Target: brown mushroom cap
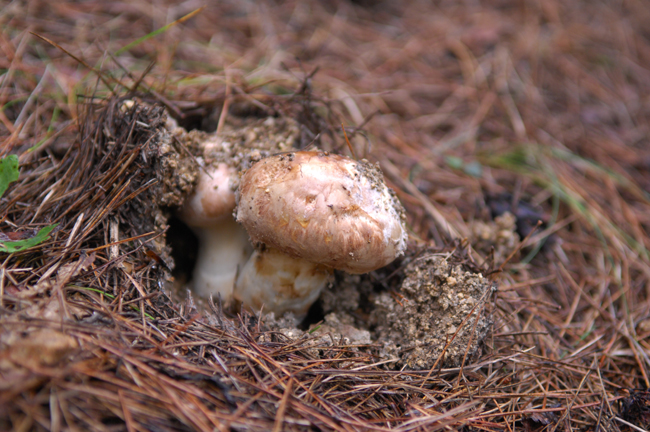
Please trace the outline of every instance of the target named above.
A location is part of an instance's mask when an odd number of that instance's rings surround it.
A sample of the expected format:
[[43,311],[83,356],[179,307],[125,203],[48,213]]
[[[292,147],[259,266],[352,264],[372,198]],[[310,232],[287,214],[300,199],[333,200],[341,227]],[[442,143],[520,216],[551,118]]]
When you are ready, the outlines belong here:
[[402,206],[392,192],[385,185],[381,171],[375,166],[366,161],[355,161],[345,157],[326,153],[302,151],[272,156],[262,160],[251,167],[242,177],[238,194],[237,220],[245,227],[254,243],[262,243],[294,257],[353,273],[365,273],[381,267],[391,262],[404,251],[407,237]]

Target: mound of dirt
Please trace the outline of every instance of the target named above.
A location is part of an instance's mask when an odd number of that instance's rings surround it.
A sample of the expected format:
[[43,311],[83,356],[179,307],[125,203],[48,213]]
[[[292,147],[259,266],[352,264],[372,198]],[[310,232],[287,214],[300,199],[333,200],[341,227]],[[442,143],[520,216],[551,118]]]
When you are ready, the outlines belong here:
[[427,369],[435,365],[456,366],[469,362],[481,354],[480,346],[492,323],[491,318],[485,315],[485,307],[494,286],[481,274],[463,269],[463,265],[450,263],[450,253],[426,253],[408,264],[405,270],[406,278],[403,283],[399,295],[383,292],[377,296],[374,303],[376,307],[371,316],[377,340],[383,344],[382,355],[387,358],[398,358],[398,365],[414,369]]

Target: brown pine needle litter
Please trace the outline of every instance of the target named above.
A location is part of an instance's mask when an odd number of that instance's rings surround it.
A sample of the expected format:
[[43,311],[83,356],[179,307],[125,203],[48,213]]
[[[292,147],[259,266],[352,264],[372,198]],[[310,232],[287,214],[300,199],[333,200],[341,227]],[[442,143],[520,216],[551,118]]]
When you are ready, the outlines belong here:
[[[0,157],[18,154],[21,175],[0,199],[0,240],[28,237],[47,225],[57,224],[47,240],[30,249],[0,256],[0,430],[259,431],[649,431],[650,425],[650,2],[644,1],[428,2],[424,1],[220,2],[28,2],[0,1]],[[408,258],[357,279],[338,275],[336,285],[351,284],[362,299],[353,313],[355,326],[369,331],[373,340],[362,345],[317,332],[328,304],[324,298],[313,320],[291,334],[268,318],[225,310],[217,300],[203,304],[182,289],[181,263],[170,239],[175,229],[170,216],[195,181],[170,175],[179,164],[199,170],[195,149],[166,135],[168,115],[186,129],[223,133],[243,118],[288,118],[298,122],[300,147],[315,146],[381,163],[388,182],[405,206],[412,240]],[[411,300],[399,289],[409,262],[432,250],[496,286],[471,313],[485,313],[492,325],[475,355],[461,349],[458,364],[448,365],[444,354],[425,370],[386,355],[372,323],[373,295],[402,307]],[[444,350],[467,328],[449,333]],[[478,321],[469,316],[462,324],[470,329]]]

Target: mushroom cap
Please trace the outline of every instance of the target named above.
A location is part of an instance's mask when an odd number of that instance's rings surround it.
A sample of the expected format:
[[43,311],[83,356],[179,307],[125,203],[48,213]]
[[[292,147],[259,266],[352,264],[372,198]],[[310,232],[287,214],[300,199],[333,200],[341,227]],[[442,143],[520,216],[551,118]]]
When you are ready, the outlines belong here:
[[385,185],[382,174],[378,167],[366,161],[356,161],[345,157],[324,152],[302,151],[271,156],[256,163],[242,177],[238,193],[237,221],[245,227],[254,243],[262,243],[294,257],[353,273],[365,273],[386,265],[391,262],[405,250],[407,237],[404,221],[404,210],[392,191]]
[[179,216],[188,226],[195,227],[209,227],[226,219],[232,217],[232,213],[235,207],[235,194],[231,187],[231,181],[237,177],[237,171],[233,168],[224,163],[220,163],[215,166],[209,166],[200,172],[198,182],[192,194],[179,212]]

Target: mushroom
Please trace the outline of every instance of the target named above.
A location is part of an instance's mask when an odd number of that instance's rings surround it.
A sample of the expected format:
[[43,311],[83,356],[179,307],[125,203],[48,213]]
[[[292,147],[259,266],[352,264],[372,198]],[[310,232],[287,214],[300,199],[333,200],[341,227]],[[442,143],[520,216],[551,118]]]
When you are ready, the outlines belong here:
[[232,214],[235,207],[235,194],[230,183],[237,178],[237,170],[223,163],[208,167],[199,174],[198,182],[193,192],[179,212],[179,218],[191,228],[197,236],[199,241],[198,256],[193,275],[194,291],[201,296],[220,295],[223,301],[229,301],[232,295],[238,268],[245,263],[251,251],[247,233],[234,219]]
[[404,221],[404,210],[392,191],[385,185],[380,168],[364,160],[357,161],[341,156],[318,151],[301,151],[270,156],[256,163],[241,178],[235,219],[244,226],[257,249],[241,271],[236,283],[233,296],[247,307],[274,312],[279,315],[291,310],[298,319],[303,318],[336,269],[358,274],[366,273],[386,265],[404,252],[407,236]]

